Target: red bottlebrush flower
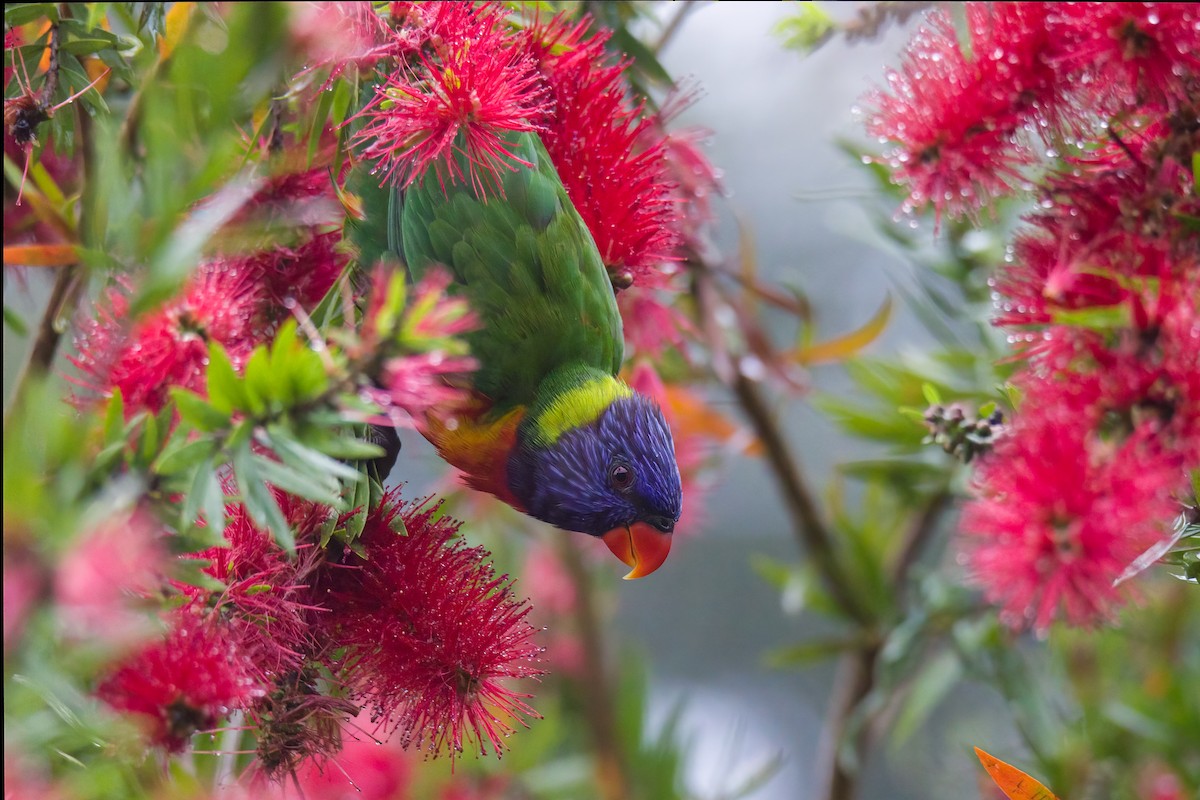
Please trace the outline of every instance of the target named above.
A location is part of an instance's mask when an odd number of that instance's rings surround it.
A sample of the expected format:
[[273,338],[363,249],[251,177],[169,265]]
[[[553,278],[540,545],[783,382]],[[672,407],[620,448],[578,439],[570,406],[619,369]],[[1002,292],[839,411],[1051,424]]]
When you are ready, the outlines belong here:
[[64,557],[55,574],[55,595],[61,619],[70,635],[102,641],[111,646],[127,645],[139,641],[155,630],[150,617],[136,606],[139,599],[143,601],[160,588],[165,570],[166,553],[159,538],[159,528],[146,512],[137,510],[110,518],[86,534]]
[[1022,182],[1021,169],[1034,160],[1031,153],[1016,134],[1034,116],[1052,116],[1058,108],[1053,74],[1042,58],[1048,46],[1044,25],[1047,4],[1029,3],[995,6],[976,2],[967,5],[972,57],[968,57],[958,43],[953,19],[946,12],[934,12],[911,41],[900,70],[887,72],[888,91],[874,90],[865,101],[872,108],[867,126],[870,133],[896,144],[883,157],[897,179],[908,186],[911,194],[903,206],[909,211],[932,204],[939,215],[944,210],[956,215],[974,211],[994,196],[1005,194]]
[[532,25],[525,34],[524,46],[536,61],[553,100],[552,112],[540,121],[545,127],[542,139],[573,204],[583,218],[616,285],[623,288],[636,283],[661,284],[657,270],[665,263],[678,259],[680,202],[659,123],[640,105],[629,105],[624,77],[628,61],[609,65],[604,45],[609,35],[606,31],[587,37],[587,21],[571,26],[563,16],[546,23]]
[[1031,626],[1043,632],[1060,613],[1072,624],[1089,624],[1109,615],[1121,598],[1112,583],[1132,561],[1167,531],[1179,507],[1170,494],[1182,482],[1178,463],[1162,458],[1154,444],[1151,429],[1141,425],[1116,445],[1099,437],[1072,397],[1073,381],[1045,381],[1023,402],[1024,411],[1011,430],[981,462],[975,476],[976,498],[965,507],[961,526],[967,541],[967,560],[975,579],[983,586],[987,599],[1002,606],[1002,617],[1015,627]]
[[128,327],[128,298],[124,290],[112,288],[97,309],[97,316],[80,324],[75,341],[80,355],[69,359],[81,374],[74,382],[102,396],[109,396],[115,388],[121,390],[128,415],[141,410],[159,411],[168,399],[171,386],[203,391],[209,340],[223,344],[236,365],[241,363],[257,344],[265,340],[270,332],[261,315],[263,286],[244,270],[228,269],[219,261],[201,266],[177,299]]
[[292,247],[280,245],[234,260],[228,268],[246,270],[260,283],[269,302],[263,304],[266,317],[278,322],[286,313],[286,303],[289,297],[306,309],[314,308],[331,288],[346,266],[349,257],[340,249],[341,231],[322,231],[314,228]]
[[329,510],[317,504],[295,498],[275,489],[274,494],[298,542],[296,558],[290,558],[266,531],[257,527],[242,504],[227,506],[227,522],[224,534],[227,544],[191,554],[187,558],[205,559],[211,562],[202,571],[224,583],[226,588],[218,592],[178,583],[174,584],[198,610],[215,609],[226,622],[241,651],[250,659],[259,678],[265,682],[276,680],[282,674],[299,669],[312,647],[311,614],[319,610],[308,602],[310,577],[319,556],[313,537]]
[[1082,96],[1085,106],[1108,116],[1130,108],[1172,108],[1194,91],[1194,81],[1200,77],[1200,14],[1194,6],[1186,3],[1091,2],[1085,3],[1055,4],[1048,22],[1055,45],[1054,65],[1065,74],[1079,74],[1088,77],[1072,88]]
[[[546,98],[529,58],[511,46],[502,25],[502,8],[493,4],[440,3],[421,10],[423,33],[428,37],[427,46],[391,75],[360,115],[368,120],[354,140],[364,144],[363,157],[377,162],[386,180],[404,187],[421,178],[431,166],[443,186],[447,180],[468,182],[481,194],[500,191],[499,174],[521,162],[504,139],[505,132],[536,131],[538,117],[546,111]],[[456,155],[464,156],[467,163],[465,174]]]
[[171,752],[182,751],[193,733],[211,729],[230,711],[245,707],[265,694],[265,687],[256,678],[253,663],[231,640],[229,629],[219,623],[187,610],[173,617],[173,628],[165,638],[149,645],[122,662],[99,685],[96,695],[114,709],[136,715],[145,722],[152,742]]
[[[529,606],[514,597],[508,577],[495,575],[482,548],[469,548],[453,538],[459,523],[438,515],[439,503],[399,504],[394,490],[371,512],[360,540],[367,559],[347,555],[346,564],[329,566],[319,602],[331,612],[323,618],[332,644],[349,648],[347,658],[331,667],[352,688],[353,696],[373,708],[382,725],[399,731],[401,745],[422,748],[435,755],[447,749],[453,757],[473,741],[482,753],[503,751],[503,740],[523,718],[537,715],[522,699],[528,697],[504,685],[502,680],[533,677],[542,673],[534,664],[541,650],[532,643],[533,628],[525,621]],[[393,529],[402,521],[403,534]]]

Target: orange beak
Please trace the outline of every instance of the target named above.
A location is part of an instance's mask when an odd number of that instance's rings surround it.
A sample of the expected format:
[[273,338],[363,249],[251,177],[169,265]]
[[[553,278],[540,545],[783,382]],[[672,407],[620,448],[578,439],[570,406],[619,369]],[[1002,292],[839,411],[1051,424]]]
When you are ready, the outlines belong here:
[[664,533],[645,523],[637,522],[631,526],[614,529],[602,537],[609,549],[623,562],[633,569],[623,578],[629,580],[645,577],[659,568],[669,554],[672,537],[670,533]]

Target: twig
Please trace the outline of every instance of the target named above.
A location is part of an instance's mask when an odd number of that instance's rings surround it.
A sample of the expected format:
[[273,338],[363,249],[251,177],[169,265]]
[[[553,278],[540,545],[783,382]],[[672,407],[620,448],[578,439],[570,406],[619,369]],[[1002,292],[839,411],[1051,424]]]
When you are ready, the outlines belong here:
[[627,800],[631,795],[628,777],[613,714],[613,694],[605,665],[601,632],[590,574],[580,555],[575,542],[565,535],[555,536],[562,560],[578,592],[576,615],[584,656],[582,679],[577,682],[582,693],[586,710],[585,719],[590,728],[595,752],[597,786],[601,800]]
[[697,4],[689,0],[681,3],[679,9],[668,22],[656,42],[652,46],[650,51],[657,57],[679,30],[687,17],[696,10]]
[[[825,800],[853,800],[857,792],[857,774],[842,764],[838,756],[851,719],[856,710],[875,687],[874,666],[882,646],[881,640],[868,640],[867,644],[843,657],[835,679],[835,689],[828,706],[816,760],[821,789],[816,796]],[[943,488],[931,496],[906,530],[888,572],[892,594],[898,605],[903,605],[910,572],[924,546],[936,530],[941,516],[950,506],[953,497],[949,490]],[[873,722],[878,715],[878,711],[862,721],[853,748],[861,754],[866,751]]]
[[793,522],[793,529],[799,543],[816,565],[823,584],[830,596],[846,615],[860,625],[866,626],[873,623],[872,614],[852,590],[835,555],[832,534],[823,522],[811,493],[801,473],[798,460],[791,451],[776,420],[767,407],[759,385],[737,369],[733,387],[741,405],[749,417],[782,491]]

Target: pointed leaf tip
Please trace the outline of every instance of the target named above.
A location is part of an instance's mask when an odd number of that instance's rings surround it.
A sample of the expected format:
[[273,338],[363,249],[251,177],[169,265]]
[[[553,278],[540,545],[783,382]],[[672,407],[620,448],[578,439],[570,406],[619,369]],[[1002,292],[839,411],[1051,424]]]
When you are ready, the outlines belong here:
[[1022,771],[996,758],[978,747],[974,747],[974,752],[989,775],[1010,800],[1060,800],[1042,784]]

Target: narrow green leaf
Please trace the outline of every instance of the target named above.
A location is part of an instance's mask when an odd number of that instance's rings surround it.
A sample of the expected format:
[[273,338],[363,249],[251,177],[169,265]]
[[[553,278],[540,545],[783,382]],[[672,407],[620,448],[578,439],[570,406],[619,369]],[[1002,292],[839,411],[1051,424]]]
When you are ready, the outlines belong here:
[[212,432],[224,429],[229,426],[231,419],[230,415],[220,411],[195,392],[177,387],[172,387],[171,395],[182,420],[188,425],[195,429],[206,432]]
[[930,405],[940,405],[942,401],[937,387],[930,383],[924,383],[922,386],[922,392],[925,398]]
[[271,407],[276,384],[284,381],[273,380],[269,360],[268,349],[264,346],[256,347],[245,364],[244,375],[244,382],[247,398],[254,414],[261,416]]
[[295,541],[293,533],[274,496],[259,473],[248,443],[244,445],[235,450],[233,457],[234,472],[240,495],[247,511],[256,524],[267,528],[281,547],[290,554],[295,552]]
[[381,456],[385,453],[382,447],[362,439],[337,434],[325,429],[311,429],[305,431],[303,437],[307,446],[326,455],[336,459],[355,460],[370,460]]
[[904,699],[893,729],[891,745],[900,748],[917,731],[944,698],[958,683],[963,671],[961,663],[953,649],[944,649],[933,658],[923,660],[920,672],[912,683]]
[[766,657],[767,665],[777,669],[801,667],[836,656],[862,646],[864,637],[848,636],[814,640],[778,648],[769,652]]
[[28,328],[24,320],[13,311],[9,306],[5,305],[3,310],[4,312],[4,322],[14,333],[20,336],[28,336]]
[[114,387],[112,395],[106,405],[104,425],[104,440],[106,444],[124,443],[125,424],[123,395],[119,387]]
[[185,495],[183,507],[181,513],[183,528],[194,526],[202,513],[208,528],[218,537],[223,533],[225,520],[225,496],[214,469],[214,457],[210,456],[199,464],[196,469],[190,490]]
[[286,492],[323,504],[340,507],[344,510],[345,503],[339,496],[340,484],[325,473],[299,470],[272,460],[261,455],[255,454],[253,460],[257,473],[268,483]]
[[59,21],[58,8],[58,3],[5,3],[5,24],[9,27],[14,27],[45,18],[54,23]]
[[242,382],[237,375],[223,346],[215,340],[209,343],[209,363],[207,371],[207,391],[209,403],[221,413],[228,415],[237,410],[246,410],[248,405],[245,388]]
[[267,428],[267,443],[284,462],[302,471],[310,471],[318,474],[331,476],[338,480],[347,482],[356,481],[360,473],[351,466],[329,457],[297,440],[285,426],[273,424]]
[[153,470],[161,475],[167,476],[176,475],[190,471],[206,460],[210,460],[218,449],[218,443],[208,438],[201,438],[189,442],[177,436],[177,441],[172,441],[157,458],[152,466]]

